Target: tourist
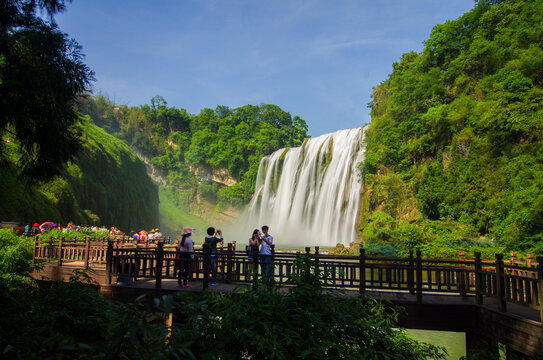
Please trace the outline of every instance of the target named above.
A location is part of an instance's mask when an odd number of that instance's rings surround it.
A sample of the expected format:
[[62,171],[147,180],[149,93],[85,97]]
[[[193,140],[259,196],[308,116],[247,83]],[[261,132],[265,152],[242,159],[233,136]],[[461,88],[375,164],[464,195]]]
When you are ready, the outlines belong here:
[[190,237],[192,234],[192,229],[188,227],[184,229],[181,241],[177,244],[176,249],[179,253],[180,262],[179,266],[178,283],[179,288],[180,286],[188,288],[192,287],[188,282],[191,273],[189,270],[191,265],[191,261],[194,257],[194,253],[193,242]]
[[155,235],[154,237],[156,241],[157,241],[161,240],[162,236],[162,234],[159,229],[160,228],[156,228],[155,231]]
[[206,236],[204,241],[204,245],[208,244],[210,251],[210,262],[211,272],[212,276],[210,285],[217,285],[216,278],[216,265],[218,258],[217,243],[222,242],[223,240],[222,231],[218,228],[216,232],[214,227],[208,227],[207,232],[208,236]]
[[259,229],[255,229],[253,232],[248,244],[247,253],[249,262],[248,266],[249,274],[251,274],[253,266],[254,258],[254,256],[258,256],[258,248],[260,241],[261,233]]
[[149,243],[154,243],[155,238],[155,234],[154,229],[152,229],[149,234],[148,237]]
[[260,250],[261,274],[262,278],[264,275],[267,282],[270,278],[272,255],[271,248],[273,241],[273,237],[268,233],[269,227],[265,224],[262,228],[263,235],[260,238],[261,249]]
[[37,223],[34,223],[32,227],[32,236],[36,235],[40,233],[39,225],[41,224]]

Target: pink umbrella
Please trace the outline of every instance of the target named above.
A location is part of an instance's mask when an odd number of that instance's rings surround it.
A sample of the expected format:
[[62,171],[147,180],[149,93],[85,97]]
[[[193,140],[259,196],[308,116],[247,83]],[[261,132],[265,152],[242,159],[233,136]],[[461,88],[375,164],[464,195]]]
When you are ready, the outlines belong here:
[[46,222],[45,222],[40,225],[40,228],[43,228],[48,230],[55,226],[55,223],[54,223],[50,221]]

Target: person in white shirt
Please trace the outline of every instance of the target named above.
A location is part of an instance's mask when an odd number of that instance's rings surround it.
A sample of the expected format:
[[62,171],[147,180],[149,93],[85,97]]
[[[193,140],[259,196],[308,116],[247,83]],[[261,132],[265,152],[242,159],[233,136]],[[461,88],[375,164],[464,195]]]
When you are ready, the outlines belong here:
[[261,227],[263,235],[260,238],[261,249],[260,250],[261,272],[261,276],[264,277],[265,275],[265,280],[269,282],[272,266],[271,264],[272,260],[272,253],[271,246],[273,243],[273,238],[268,232],[270,228],[266,225]]

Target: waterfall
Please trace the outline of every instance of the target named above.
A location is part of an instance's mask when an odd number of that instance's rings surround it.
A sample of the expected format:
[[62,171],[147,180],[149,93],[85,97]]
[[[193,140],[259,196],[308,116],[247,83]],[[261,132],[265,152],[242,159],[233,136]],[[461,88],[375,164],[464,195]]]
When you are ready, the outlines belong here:
[[249,206],[248,223],[255,227],[268,224],[276,245],[284,247],[322,246],[334,246],[339,243],[347,245],[356,239],[356,224],[360,200],[361,182],[357,166],[364,158],[363,140],[364,128],[357,128],[339,131],[306,140],[301,147],[281,149],[261,160],[258,172],[254,196]]

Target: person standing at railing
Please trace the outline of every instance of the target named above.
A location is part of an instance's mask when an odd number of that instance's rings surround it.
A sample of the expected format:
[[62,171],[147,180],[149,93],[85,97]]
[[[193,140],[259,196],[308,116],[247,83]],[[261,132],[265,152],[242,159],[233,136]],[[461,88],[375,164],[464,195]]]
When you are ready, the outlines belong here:
[[193,242],[190,237],[192,234],[192,229],[188,226],[184,231],[182,238],[177,245],[176,248],[180,255],[179,257],[180,259],[178,279],[178,287],[184,287],[188,288],[192,287],[188,282],[190,275],[190,270],[191,261],[194,257],[194,253]]
[[204,244],[209,244],[210,254],[210,262],[211,274],[212,276],[210,285],[217,285],[216,278],[216,268],[218,257],[217,244],[223,240],[222,231],[218,228],[216,232],[214,227],[208,227],[207,232],[208,236],[205,237]]
[[267,282],[270,278],[272,257],[271,246],[273,242],[273,238],[268,232],[270,228],[266,225],[261,227],[263,234],[260,238],[261,249],[260,250],[261,274],[262,278],[264,275]]
[[249,243],[246,249],[247,251],[248,258],[249,262],[248,264],[249,276],[252,272],[253,264],[254,260],[255,252],[258,252],[258,247],[260,243],[260,238],[262,234],[261,234],[259,229],[255,229],[252,234],[252,236],[249,240]]

